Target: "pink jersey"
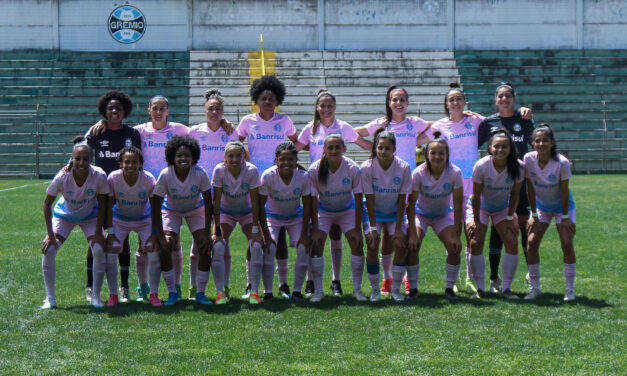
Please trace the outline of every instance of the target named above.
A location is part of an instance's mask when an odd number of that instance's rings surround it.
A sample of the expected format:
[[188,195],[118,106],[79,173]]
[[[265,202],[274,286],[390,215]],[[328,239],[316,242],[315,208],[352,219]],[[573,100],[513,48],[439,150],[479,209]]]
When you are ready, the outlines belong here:
[[393,162],[387,170],[383,170],[376,158],[370,159],[362,163],[361,170],[361,183],[364,195],[374,194],[375,200],[375,216],[377,222],[388,222],[395,221],[397,208],[398,196],[402,194],[410,194],[412,190],[411,174],[409,164],[398,157],[394,157]]
[[252,163],[245,161],[242,166],[238,178],[234,178],[228,169],[224,162],[219,163],[214,170],[212,178],[212,186],[215,188],[222,188],[222,195],[220,203],[220,211],[225,214],[232,215],[241,215],[248,214],[252,212],[249,190],[260,187],[260,180],[257,168]]
[[[417,136],[428,127],[428,122],[418,117],[409,116],[400,122],[392,121],[388,124],[386,129],[395,135],[396,139],[396,155],[403,160],[408,163],[411,171],[416,167],[416,156]],[[373,136],[378,129],[385,127],[385,121],[382,117],[372,121],[365,126],[370,136]]]
[[191,167],[185,181],[181,182],[176,176],[175,167],[171,165],[162,170],[154,189],[153,194],[157,196],[165,197],[162,208],[180,213],[187,213],[195,209],[204,205],[201,193],[211,189],[211,185],[206,172],[203,168],[196,165]]
[[521,161],[518,161],[520,166],[520,175],[515,182],[509,177],[506,167],[502,172],[498,173],[493,165],[493,156],[489,155],[480,159],[474,166],[472,179],[474,183],[478,183],[484,185],[480,199],[480,208],[491,213],[497,212],[502,210],[508,208],[511,190],[514,184],[524,180],[524,167]]
[[237,128],[238,137],[248,137],[248,148],[250,156],[250,162],[257,167],[258,171],[264,171],[269,168],[274,164],[274,151],[279,144],[285,141],[286,137],[296,134],[296,130],[291,120],[288,116],[276,112],[271,120],[267,121],[262,119],[257,112],[245,116],[241,121]]
[[302,217],[302,213],[301,196],[307,196],[311,195],[311,191],[309,177],[307,172],[298,168],[294,169],[293,176],[289,184],[285,184],[279,174],[278,167],[274,165],[264,172],[261,178],[260,194],[268,197],[267,202],[265,206],[267,217],[283,220],[287,220]]
[[317,196],[318,200],[318,208],[320,211],[333,212],[340,212],[351,209],[355,209],[355,203],[354,194],[358,194],[363,192],[361,184],[361,171],[358,165],[352,160],[343,156],[339,168],[334,172],[329,171],[325,185],[321,183],[318,178],[320,166],[320,160],[313,163],[309,169],[309,175],[311,183],[311,192],[312,196]]
[[150,217],[150,209],[149,198],[152,194],[155,184],[155,179],[152,174],[140,169],[138,178],[136,182],[133,186],[129,186],[125,181],[122,170],[115,170],[107,178],[110,190],[109,196],[115,198],[115,203],[113,207],[113,217],[124,220],[133,220],[133,221],[145,219]]
[[328,134],[339,133],[345,141],[354,142],[360,137],[350,124],[341,120],[335,119],[333,123],[327,127],[320,123],[315,135],[311,134],[313,127],[313,123],[311,122],[304,127],[298,138],[298,142],[309,146],[309,150],[310,162],[315,162],[321,158],[324,148],[324,140]]
[[473,167],[479,158],[478,145],[478,127],[485,117],[479,116],[477,117],[464,117],[460,122],[454,122],[447,118],[441,119],[434,123],[426,133],[431,138],[433,138],[433,134],[436,130],[442,133],[441,137],[448,142],[450,154],[449,161],[461,169],[463,178],[466,179],[472,177]]
[[[562,213],[560,182],[572,178],[571,169],[569,160],[560,154],[557,154],[558,160],[551,158],[545,167],[541,169],[538,164],[538,160],[537,151],[527,153],[524,157],[525,171],[525,176],[533,182],[536,198],[536,204],[537,208],[545,212],[556,213]],[[575,205],[569,188],[569,200],[568,211],[574,210]]]
[[101,168],[94,166],[89,166],[88,177],[81,187],[78,186],[73,176],[73,167],[67,172],[63,170],[59,171],[46,190],[47,195],[56,197],[60,192],[63,198],[56,202],[53,212],[54,217],[61,218],[71,222],[79,222],[97,217],[98,205],[97,196],[101,194],[109,194],[109,188],[106,175]]
[[153,127],[151,122],[146,122],[133,127],[140,133],[142,145],[142,152],[144,160],[143,169],[151,173],[153,176],[158,177],[162,170],[168,166],[165,160],[165,148],[167,141],[175,135],[179,135],[183,136],[187,135],[189,130],[185,125],[178,123],[168,122],[163,129],[157,130]]
[[451,211],[450,202],[454,190],[463,187],[462,171],[456,166],[451,163],[446,167],[439,178],[435,179],[428,170],[426,163],[423,163],[414,170],[412,174],[412,188],[414,192],[418,192],[418,196],[416,206],[416,213],[428,218],[436,218],[444,215]]
[[216,165],[224,160],[225,147],[228,142],[234,140],[238,140],[238,134],[234,131],[228,136],[222,127],[218,128],[218,130],[214,132],[208,127],[206,123],[202,123],[191,127],[188,135],[198,141],[201,151],[200,158],[198,162],[199,166],[203,167],[208,174],[210,181]]

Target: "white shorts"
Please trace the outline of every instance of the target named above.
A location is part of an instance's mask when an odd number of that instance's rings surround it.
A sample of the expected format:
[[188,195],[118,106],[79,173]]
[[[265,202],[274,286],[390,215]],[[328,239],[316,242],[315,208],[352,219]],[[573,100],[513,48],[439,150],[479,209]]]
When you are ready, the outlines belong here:
[[164,231],[170,231],[178,234],[184,218],[191,233],[197,230],[205,228],[205,210],[204,205],[186,213],[181,213],[165,209],[164,208],[162,216],[163,218],[163,227]]
[[[552,218],[555,218],[556,224],[560,224],[561,223],[562,213],[554,213],[541,211],[540,209],[537,209],[537,214],[538,212],[540,222],[550,224]],[[574,223],[576,223],[576,214],[575,209],[571,209],[573,210],[569,210],[569,219]]]
[[152,229],[151,224],[151,219],[149,218],[134,221],[132,220],[125,220],[117,218],[113,218],[113,230],[115,235],[121,243],[128,235],[131,231],[135,231],[138,235],[140,248],[144,248],[147,241],[151,234]]
[[[52,217],[53,232],[67,240],[70,233],[71,233],[75,226],[79,225],[85,236],[87,238],[94,236],[96,234],[97,222],[97,218],[93,218],[78,222],[73,222],[57,217]],[[101,228],[100,233],[103,234]]]
[[422,232],[426,234],[429,226],[431,226],[436,234],[437,236],[444,228],[454,225],[454,215],[452,211],[446,214],[439,217],[431,218],[423,216],[419,214],[416,215],[416,221],[417,227],[421,228]]
[[341,232],[345,234],[349,231],[355,228],[355,209],[349,209],[344,211],[336,212],[318,211],[318,228],[328,234],[332,225],[335,224],[339,225]]
[[295,247],[300,237],[302,229],[302,218],[296,218],[287,220],[283,220],[272,218],[267,218],[268,228],[270,232],[271,236],[276,244],[279,234],[281,227],[285,228],[289,235],[290,240],[289,247]]

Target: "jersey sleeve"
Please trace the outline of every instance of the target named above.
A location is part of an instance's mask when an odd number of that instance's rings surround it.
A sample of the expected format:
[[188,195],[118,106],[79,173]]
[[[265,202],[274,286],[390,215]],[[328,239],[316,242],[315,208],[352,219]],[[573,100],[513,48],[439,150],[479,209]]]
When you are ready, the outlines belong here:
[[378,119],[376,119],[372,121],[364,126],[367,131],[368,131],[368,135],[371,136],[375,133],[377,129],[382,128],[384,127],[380,120]]
[[366,195],[375,193],[374,192],[372,182],[372,177],[370,169],[368,166],[363,166],[362,164],[361,175],[361,179],[360,179],[362,191]]
[[258,188],[261,184],[258,170],[257,169],[254,165],[250,164],[249,169],[249,173],[247,179],[247,183],[249,184],[249,188],[252,189]]
[[302,180],[302,185],[301,189],[302,195],[303,196],[311,195],[312,193],[311,185],[309,177],[307,172],[305,171],[299,170],[299,173],[304,174],[302,175],[306,178]]
[[560,154],[557,155],[559,156],[560,170],[559,177],[560,181],[568,180],[572,177],[571,166],[570,161],[565,157]]
[[478,130],[478,147],[482,146],[487,140],[489,136],[490,130],[490,126],[486,118],[480,123]]
[[261,177],[260,182],[261,184],[259,188],[259,194],[264,196],[268,196],[269,195],[270,187],[269,188],[270,181],[269,177],[270,171],[266,170]]
[[63,182],[65,173],[62,169],[54,178],[49,185],[46,190],[46,194],[52,196],[56,197],[58,194],[63,192]]
[[461,169],[457,168],[454,168],[453,185],[453,189],[457,189],[458,188],[463,187],[463,180],[462,173]]
[[166,179],[168,172],[167,168],[166,168],[161,171],[161,172],[156,182],[155,186],[153,190],[153,195],[163,197],[166,195],[167,189],[167,183]]
[[342,124],[341,122],[342,128],[342,136],[346,141],[351,142],[355,142],[359,137],[358,133],[355,130],[349,123],[343,122]]
[[299,135],[297,141],[301,143],[301,144],[308,145],[310,144],[310,139],[311,131],[312,127],[311,124],[307,124],[303,129]]
[[290,137],[296,134],[298,132],[297,131],[291,119],[287,116],[285,116],[284,125],[285,123],[285,135],[288,137]]
[[205,192],[211,189],[211,182],[209,179],[207,172],[201,167],[197,166],[198,171],[200,176],[200,184],[199,184],[201,192]]
[[355,164],[351,164],[350,166],[352,185],[353,192],[354,194],[358,194],[363,193],[363,189],[361,183],[361,171],[359,167]]
[[239,137],[247,137],[249,132],[248,127],[249,123],[246,117],[245,118],[241,120],[237,128],[236,129],[236,133],[237,133]]
[[115,177],[114,172],[107,177],[107,181],[109,188],[109,195],[110,197],[114,197],[115,195],[115,188],[114,190],[115,182]]
[[212,176],[211,185],[215,188],[222,188],[223,184],[223,176],[224,170],[225,168],[223,164],[218,164],[214,169]]
[[109,184],[108,184],[106,175],[102,173],[98,173],[97,176],[97,181],[96,190],[98,194],[105,195],[109,195],[110,191],[110,189]]
[[421,176],[419,171],[420,167],[421,166],[417,166],[412,173],[411,177],[412,183],[412,192],[418,192],[420,191],[421,183]]
[[308,175],[310,183],[310,192],[312,196],[316,196],[316,198],[319,194],[318,187],[318,170],[313,166],[317,166],[317,164],[313,164],[310,168],[308,172]]
[[[532,163],[532,153],[527,153],[524,157],[523,159],[523,163],[525,166],[526,167],[530,166],[530,163]],[[530,174],[530,170],[529,168],[525,168],[525,178],[531,178]]]
[[473,182],[479,184],[483,184],[484,175],[483,173],[483,169],[480,167],[483,165],[482,160],[479,160],[475,165],[473,168],[472,179]]
[[402,183],[400,189],[399,194],[411,194],[412,192],[412,182],[410,169],[408,165],[407,165],[403,167],[402,178]]

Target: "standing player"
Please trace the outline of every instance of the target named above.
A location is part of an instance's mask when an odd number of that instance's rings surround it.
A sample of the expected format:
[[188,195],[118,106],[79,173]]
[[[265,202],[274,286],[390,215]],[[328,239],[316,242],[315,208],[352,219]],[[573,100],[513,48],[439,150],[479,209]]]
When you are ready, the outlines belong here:
[[[350,159],[344,156],[346,148],[343,138],[339,133],[331,133],[325,137],[322,157],[311,165],[309,171],[312,193],[312,252],[311,263],[313,270],[315,290],[312,301],[319,301],[323,298],[322,285],[322,279],[324,268],[323,252],[327,234],[334,225],[338,226],[341,232],[345,234],[351,248],[351,267],[353,283],[353,297],[360,301],[367,301],[361,289],[364,266],[363,241],[361,231],[361,222],[363,214],[363,199],[361,183],[361,173],[358,165]],[[299,291],[298,297],[302,299]],[[296,286],[294,294],[296,297]]]
[[200,149],[196,140],[187,136],[174,136],[166,143],[165,156],[168,166],[159,175],[151,200],[152,224],[153,228],[152,233],[158,237],[160,251],[161,267],[169,295],[165,305],[175,304],[179,298],[175,282],[175,276],[170,253],[175,250],[180,241],[180,228],[184,218],[198,248],[199,258],[197,274],[197,292],[195,298],[197,303],[207,305],[213,303],[205,296],[205,290],[208,279],[211,262],[211,240],[210,236],[212,209],[211,186],[206,171],[197,165],[200,156]]
[[[385,103],[386,113],[384,117],[376,119],[362,127],[356,129],[359,135],[363,137],[373,136],[378,129],[385,129],[395,135],[397,142],[396,155],[402,160],[409,164],[410,172],[416,167],[416,147],[429,141],[424,132],[429,128],[430,123],[418,117],[412,116],[407,117],[407,110],[409,103],[408,92],[404,89],[397,86],[390,86],[387,91]],[[393,251],[390,236],[384,227],[383,242],[380,261],[383,271],[383,278],[381,288],[382,294],[386,295],[390,293],[392,284],[392,278],[391,271],[393,255]]]
[[[41,308],[50,309],[57,306],[55,291],[56,263],[56,256],[59,249],[76,225],[80,226],[91,248],[95,261],[93,271],[93,288],[90,300],[94,307],[104,307],[100,297],[100,288],[103,282],[106,262],[104,254],[104,239],[102,233],[106,212],[107,195],[109,191],[104,171],[98,167],[91,166],[92,152],[87,143],[82,142],[82,138],[76,138],[69,164],[59,171],[47,189],[43,209],[47,232],[42,247],[42,269],[46,292],[46,298]],[[54,212],[52,207],[59,193],[63,195],[64,201],[58,200],[54,207]]]
[[532,288],[524,299],[532,300],[540,296],[540,268],[539,247],[543,236],[548,228],[552,218],[555,218],[563,254],[564,272],[566,283],[564,301],[575,301],[574,282],[576,271],[576,261],[573,242],[576,228],[575,206],[569,187],[569,181],[571,177],[570,162],[562,155],[557,153],[553,130],[548,124],[544,123],[534,130],[532,136],[534,151],[524,155],[528,194],[531,208],[531,216],[527,225],[529,233],[528,254],[528,268]]
[[[514,109],[516,94],[513,86],[509,83],[500,83],[495,92],[495,103],[499,112],[484,119],[478,129],[478,141],[479,147],[487,140],[491,132],[500,127],[508,130],[516,147],[519,158],[523,158],[528,150],[528,146],[532,140],[531,136],[534,128],[533,120],[527,120],[523,118],[521,112]],[[498,268],[501,256],[502,241],[493,225],[491,231],[489,249],[490,269],[490,292],[497,294],[500,290],[500,281],[498,275]],[[527,236],[526,225],[529,213],[529,203],[526,191],[526,185],[524,181],[522,187],[516,212],[518,216],[518,222],[520,229],[523,252],[527,257]]]
[[[449,162],[449,147],[446,141],[440,138],[440,132],[434,132],[434,139],[427,144],[425,151],[426,162],[417,167],[413,172],[412,177],[413,191],[408,201],[409,238],[408,242],[409,254],[407,260],[407,276],[410,286],[409,298],[417,297],[417,283],[419,272],[419,249],[430,225],[434,231],[446,248],[447,256],[445,267],[446,277],[445,298],[452,300],[457,299],[453,287],[459,276],[461,243],[463,187],[462,174],[461,169]],[[453,211],[449,206],[452,197]],[[395,289],[391,294],[400,294]]]
[[[199,164],[207,173],[211,182],[213,172],[217,164],[224,160],[225,145],[230,141],[239,139],[237,133],[232,131],[229,133],[223,125],[226,121],[223,119],[224,111],[224,99],[221,93],[218,89],[213,88],[206,91],[204,95],[205,101],[204,107],[206,118],[206,122],[191,127],[189,131],[189,136],[197,140],[201,150]],[[224,258],[219,254],[217,258],[215,248],[213,252],[214,258],[212,264],[213,269],[220,268],[224,268],[224,291],[227,296],[230,296],[229,287],[229,280],[231,264],[231,255],[227,243],[224,252]],[[198,261],[198,256],[193,243],[190,252],[190,285],[189,294],[190,298],[194,297],[196,292],[196,272]],[[215,283],[216,273],[214,273],[214,281]]]
[[[310,222],[311,202],[311,191],[309,177],[305,169],[297,164],[298,159],[296,146],[290,140],[278,145],[275,151],[276,165],[265,171],[261,178],[261,186],[259,192],[260,221],[268,251],[264,253],[262,275],[265,291],[263,301],[271,300],[274,274],[274,260],[276,253],[276,245],[281,229],[289,233],[291,245],[296,246],[297,254],[294,269],[294,291],[298,299],[308,265],[308,253],[309,243],[308,226]],[[289,297],[289,289],[287,285],[287,270],[284,275],[279,272],[279,291]]]
[[[254,80],[250,88],[250,98],[258,106],[260,111],[245,116],[237,127],[237,131],[240,141],[248,140],[248,151],[251,163],[256,167],[259,172],[263,172],[274,164],[274,158],[272,153],[266,151],[273,150],[287,138],[296,144],[298,135],[293,123],[289,117],[283,114],[275,112],[275,108],[283,102],[286,92],[283,82],[274,75],[266,75]],[[283,246],[285,242],[284,238],[285,234],[282,230],[278,245],[277,256],[281,275],[287,266],[287,247]],[[243,298],[247,300],[250,289],[250,280]],[[251,252],[247,251],[248,260]],[[247,266],[247,275],[249,269]]]
[[473,193],[467,209],[466,226],[470,242],[471,254],[470,258],[471,274],[477,286],[477,292],[472,295],[470,299],[479,299],[485,296],[484,284],[485,262],[483,254],[483,246],[487,227],[491,217],[494,226],[504,241],[506,252],[503,263],[503,287],[502,296],[509,299],[519,299],[510,289],[511,284],[515,274],[518,262],[518,251],[517,247],[518,225],[515,219],[515,211],[521,185],[524,178],[524,170],[522,164],[518,159],[516,147],[507,130],[503,129],[498,129],[491,133],[488,143],[488,155],[480,159],[475,165],[473,171]]
[[[255,166],[251,163],[244,160],[245,146],[239,141],[229,141],[225,147],[224,162],[218,164],[214,170],[212,177],[212,184],[214,192],[214,212],[215,222],[214,259],[224,254],[224,249],[235,226],[239,223],[248,240],[250,252],[249,279],[251,286],[250,293],[248,297],[250,304],[261,304],[258,289],[263,266],[263,239],[259,230],[259,206],[258,189],[260,185],[259,175]],[[228,302],[228,298],[224,292],[224,268],[213,268],[216,283],[217,295],[216,304],[224,304]]]
[[[97,106],[99,112],[107,121],[109,131],[96,135],[89,132],[86,136],[87,143],[95,153],[95,165],[103,169],[107,175],[120,168],[118,160],[120,149],[129,146],[141,147],[140,134],[131,127],[122,124],[123,120],[131,114],[133,103],[130,97],[122,91],[114,90],[107,92],[99,98]],[[130,256],[128,239],[124,239],[122,252],[118,256],[121,273],[120,301],[125,302],[129,300],[129,290],[128,280],[129,276]],[[90,258],[88,249],[87,264],[88,276],[86,295],[90,294],[90,270],[94,258]]]
[[[372,142],[363,139],[353,128],[350,124],[341,120],[335,119],[336,101],[335,96],[329,91],[325,89],[320,89],[317,95],[313,120],[303,128],[298,138],[297,146],[298,150],[309,149],[310,164],[320,159],[323,153],[325,139],[327,135],[334,133],[339,133],[344,141],[353,142],[365,150],[372,150]],[[340,281],[342,260],[342,243],[341,236],[342,232],[340,228],[337,224],[333,224],[329,231],[333,276],[331,284],[331,289],[333,294],[338,296],[343,294]],[[313,280],[307,281],[309,293],[313,288]]]
[[[142,300],[149,301],[153,305],[157,306],[161,305],[158,296],[159,279],[161,274],[159,256],[151,241],[151,227],[149,198],[152,194],[156,182],[152,174],[142,169],[143,159],[141,151],[133,146],[122,148],[119,158],[121,168],[111,173],[107,179],[110,187],[109,200],[107,208],[107,227],[112,227],[113,231],[108,233],[107,242],[107,247],[111,253],[107,254],[107,264],[109,268],[111,258],[116,257],[119,250],[120,239],[126,239],[131,231],[135,231],[138,235],[139,248],[136,254],[146,254],[150,279],[150,288],[147,282],[146,268],[138,267],[137,272]],[[106,304],[109,305],[117,305],[117,295]],[[113,271],[117,277],[117,267]]]
[[[363,163],[361,167],[361,185],[366,198],[368,221],[365,225],[365,234],[367,245],[367,262],[368,277],[372,287],[370,298],[372,302],[380,300],[378,251],[380,238],[379,233],[384,227],[391,236],[394,254],[394,279],[392,290],[397,292],[406,269],[407,222],[404,218],[406,207],[407,195],[411,193],[411,174],[408,163],[393,154],[396,152],[396,138],[392,133],[384,129],[378,129],[375,134],[371,158]],[[396,294],[391,297],[396,301],[404,300],[402,295]]]

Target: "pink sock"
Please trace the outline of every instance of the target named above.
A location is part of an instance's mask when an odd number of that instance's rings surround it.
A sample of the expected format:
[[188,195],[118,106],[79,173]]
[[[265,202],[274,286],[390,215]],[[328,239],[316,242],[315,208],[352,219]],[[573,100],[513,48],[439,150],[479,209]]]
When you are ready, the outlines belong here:
[[171,293],[176,292],[176,285],[175,280],[174,271],[172,268],[171,270],[162,272],[163,278],[167,288],[168,292]]
[[338,281],[341,279],[342,255],[342,244],[343,246],[342,240],[336,240],[330,239],[330,245],[332,260],[332,264],[333,280]]
[[136,252],[135,257],[136,271],[138,279],[139,284],[146,284],[147,280],[148,256],[147,253],[140,252]]
[[406,266],[407,274],[407,278],[411,289],[417,288],[417,284],[419,276],[419,272],[420,264],[415,264],[417,265],[408,265]]
[[570,290],[574,290],[574,281],[576,273],[576,263],[570,264],[568,264],[564,263],[564,273],[566,284],[566,289]]
[[529,264],[527,265],[532,288],[540,289],[540,265],[539,263],[537,264]]
[[518,254],[510,254],[506,252],[503,256],[502,268],[503,276],[503,291],[510,289],[512,281],[513,281],[517,267],[519,259]]
[[393,281],[392,284],[392,290],[393,292],[398,291],[400,291],[400,287],[404,274],[405,276],[406,266],[404,265],[400,265],[396,264],[392,266]]
[[310,257],[310,264],[312,268],[313,272],[313,276],[314,286],[315,291],[323,291],[322,283],[324,268],[324,257]]
[[359,256],[351,255],[350,261],[352,274],[353,284],[353,291],[357,291],[361,290],[362,281],[363,277],[364,265],[364,256]]
[[190,248],[190,256],[189,271],[189,275],[190,279],[189,280],[190,286],[196,286],[196,273],[198,269],[199,254],[198,256],[197,254],[197,250],[195,245],[192,241],[192,245]]
[[388,279],[392,277],[391,270],[393,258],[393,254],[388,254],[384,255],[382,254],[380,258],[381,267],[383,272],[383,277],[384,279]]
[[224,257],[224,284],[225,286],[229,286],[230,281],[231,267],[231,263],[232,259],[229,246],[227,242]]
[[172,259],[174,274],[175,280],[175,284],[179,284],[179,286],[181,282],[182,268],[182,250],[183,249],[179,248],[177,249],[172,251],[171,255]]
[[482,291],[485,291],[485,260],[483,254],[479,255],[472,255],[471,253],[469,263],[471,267],[471,273],[470,275],[477,285],[477,288]]
[[269,249],[263,255],[262,277],[264,288],[264,293],[273,293],[273,287],[274,273],[275,267],[274,262],[276,255],[276,247],[272,244],[268,247]]
[[118,254],[105,253],[106,259],[106,275],[109,292],[109,294],[117,295],[118,291],[118,284],[117,280],[118,274]]
[[158,294],[160,278],[161,276],[161,271],[159,255],[157,252],[151,252],[147,254],[148,260],[149,277],[150,283],[149,281],[150,294]]
[[209,278],[209,271],[207,271],[197,270],[196,276],[197,292],[198,293],[200,293],[205,292],[207,283]]
[[289,259],[287,258],[285,259],[277,259],[277,270],[279,285],[283,285],[283,284],[287,283],[288,278],[289,266]]
[[309,266],[309,256],[305,247],[301,243],[297,247],[297,256],[294,265],[294,279],[293,292],[300,292]]
[[460,264],[456,265],[451,265],[447,263],[445,264],[446,278],[446,288],[453,288],[455,283],[458,279],[459,278]]
[[471,255],[471,251],[469,247],[465,247],[465,251],[466,267],[466,277],[468,278],[472,278],[471,266],[470,259]]
[[263,266],[263,251],[260,243],[255,242],[250,245],[251,259],[249,269],[250,280],[251,288],[251,292],[258,292]]

